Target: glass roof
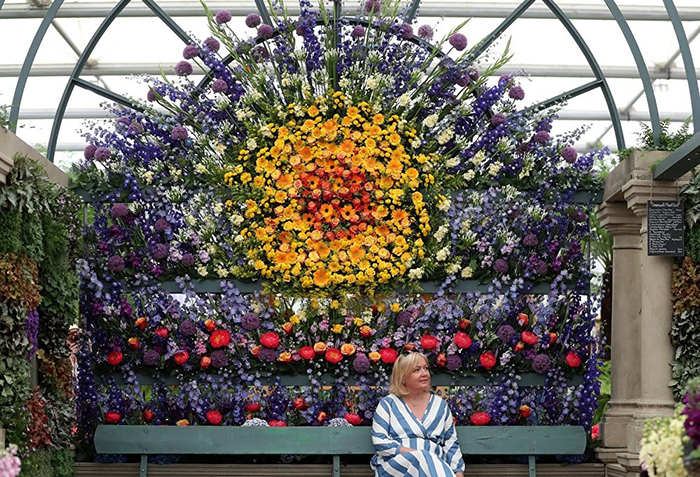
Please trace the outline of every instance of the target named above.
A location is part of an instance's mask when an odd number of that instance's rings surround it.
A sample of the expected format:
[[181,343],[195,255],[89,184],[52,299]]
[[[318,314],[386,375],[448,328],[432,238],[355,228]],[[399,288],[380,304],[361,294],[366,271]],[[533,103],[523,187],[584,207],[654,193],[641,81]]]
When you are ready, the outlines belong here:
[[[92,0],[88,2],[65,2],[61,8],[77,17],[59,17],[48,31],[37,53],[32,74],[27,82],[21,106],[17,134],[29,144],[47,146],[54,114],[80,51],[84,49],[115,0]],[[522,82],[526,93],[523,108],[592,81],[594,76],[579,48],[561,23],[553,18],[518,18],[493,48],[494,55],[501,52],[510,37],[512,60],[502,72],[522,70],[533,74]],[[145,97],[146,88],[134,74],[162,69],[168,73],[181,58],[183,43],[156,17],[123,16],[115,20],[91,55],[90,63],[105,75],[96,78],[86,67],[81,77],[122,95],[140,99]],[[643,91],[629,47],[615,21],[611,19],[593,19],[595,12],[608,11],[604,0],[556,1],[569,15],[608,78],[617,108],[621,113],[627,147],[635,144],[640,119],[648,123],[649,109]],[[652,77],[657,76],[654,86],[660,117],[673,119],[673,131],[691,114],[690,98],[682,58],[677,56],[679,47],[671,21],[667,20],[630,20],[630,24]],[[21,0],[6,0],[0,14],[0,43],[5,46],[0,64],[0,104],[11,104],[19,72],[41,20],[36,8]],[[464,9],[477,13],[462,30],[472,45],[491,32],[504,18],[503,12],[518,6],[514,1],[423,0],[418,23],[432,23],[439,37],[464,19],[456,16],[439,18],[440,12],[456,13]],[[617,148],[602,90],[597,89],[571,100],[561,111],[554,132],[562,132],[586,125],[590,127],[577,146],[581,150],[588,150],[596,145]],[[85,118],[105,117],[99,108],[104,98],[75,87],[59,136],[56,163],[65,166],[78,157],[83,146],[80,130],[84,128]],[[700,3],[696,0],[676,0],[675,5],[686,18],[683,23],[687,37],[694,38],[700,31]],[[645,12],[665,18],[663,0],[617,0],[622,13],[636,12],[638,16]],[[209,37],[206,17],[174,16],[175,20],[186,33],[199,40]],[[218,2],[214,5],[239,10],[247,5],[252,9],[253,1]],[[195,8],[199,2],[167,0],[167,9],[181,5]],[[697,68],[700,61],[700,41],[690,41]],[[235,17],[230,26],[247,34],[242,17]],[[346,9],[356,8],[357,0],[348,0]],[[542,11],[544,4],[537,0],[532,8]],[[61,33],[76,47],[71,47]],[[86,17],[99,14],[103,17]]]

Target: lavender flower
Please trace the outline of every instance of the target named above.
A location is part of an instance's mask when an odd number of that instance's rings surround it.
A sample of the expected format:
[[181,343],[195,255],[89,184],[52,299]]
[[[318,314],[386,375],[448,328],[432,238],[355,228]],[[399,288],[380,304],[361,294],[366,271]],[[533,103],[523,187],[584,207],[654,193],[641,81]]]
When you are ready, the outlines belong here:
[[578,154],[577,153],[576,149],[572,147],[566,147],[561,151],[561,155],[567,163],[572,164],[576,162]]
[[500,274],[504,274],[508,272],[509,268],[508,262],[503,259],[499,259],[494,262],[493,269],[496,272]]
[[156,365],[159,361],[161,357],[160,353],[153,349],[149,349],[144,352],[143,359],[143,363],[147,366],[152,366]]
[[211,361],[211,365],[215,368],[225,368],[228,364],[228,355],[224,351],[219,349],[212,352],[210,356]]
[[545,374],[549,371],[551,363],[549,356],[545,354],[536,354],[532,360],[532,368],[536,373],[541,374]]
[[257,329],[260,325],[260,320],[258,315],[254,313],[247,313],[242,316],[241,321],[241,325],[244,330],[251,331]]
[[91,144],[90,144],[85,147],[84,152],[84,157],[89,160],[94,158],[95,153],[97,149],[97,147]]
[[100,147],[98,148],[97,148],[94,154],[94,159],[97,161],[103,161],[109,159],[111,155],[111,151],[108,148],[104,147]]
[[196,57],[199,55],[199,51],[197,47],[194,45],[188,45],[184,48],[183,53],[183,57],[186,59],[191,59]]
[[520,100],[524,99],[525,95],[525,93],[522,87],[518,86],[513,86],[509,91],[509,97],[516,100]]
[[418,30],[418,36],[426,40],[432,40],[434,33],[434,32],[433,28],[429,25],[425,24],[425,25],[420,26]]
[[246,16],[245,20],[245,24],[250,28],[255,28],[261,24],[262,20],[259,14],[255,13],[251,13]]
[[274,32],[274,30],[272,26],[265,24],[263,24],[258,27],[257,32],[258,37],[262,39],[268,39],[272,37]]
[[358,353],[356,357],[353,362],[353,368],[356,372],[360,374],[364,374],[368,372],[371,364],[369,358],[363,353]]
[[446,358],[446,368],[449,370],[454,371],[459,370],[462,366],[462,360],[459,355],[455,354],[449,354]]
[[31,347],[29,351],[27,359],[31,359],[37,351],[38,345],[39,320],[39,315],[36,309],[29,312],[25,325],[25,332],[30,343]]
[[449,40],[449,44],[455,48],[456,50],[461,51],[465,49],[467,45],[467,40],[466,36],[460,33],[455,33],[450,36]]
[[195,324],[192,320],[184,320],[180,325],[180,331],[182,335],[188,337],[193,336],[196,334],[197,328]]
[[216,79],[212,84],[212,91],[216,93],[223,93],[227,91],[228,87],[228,85],[225,80],[221,79]]
[[221,24],[229,22],[232,18],[232,16],[230,12],[225,10],[221,10],[215,15],[215,20],[217,24]]
[[118,273],[124,270],[125,266],[125,263],[121,256],[113,255],[108,260],[108,266],[109,270],[115,273]]
[[217,52],[220,48],[220,43],[217,39],[212,37],[208,37],[208,38],[204,40],[203,44],[209,51],[213,52]]
[[505,324],[500,326],[497,330],[497,336],[505,343],[509,343],[515,334],[514,328],[511,325]]
[[171,138],[174,140],[179,140],[177,141],[185,140],[188,136],[188,134],[187,129],[182,126],[177,126],[172,130],[171,134]]
[[186,76],[190,75],[193,71],[192,65],[187,61],[184,60],[177,63],[174,68],[176,75],[181,76]]
[[128,215],[129,211],[126,205],[121,203],[115,203],[110,209],[110,216],[113,218],[118,218],[125,217]]

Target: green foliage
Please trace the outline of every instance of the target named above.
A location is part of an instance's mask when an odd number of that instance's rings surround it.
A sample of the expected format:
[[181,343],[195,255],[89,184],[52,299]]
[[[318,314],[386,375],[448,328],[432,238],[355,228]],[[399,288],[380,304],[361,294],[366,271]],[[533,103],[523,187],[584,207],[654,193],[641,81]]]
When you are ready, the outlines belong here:
[[73,477],[74,473],[74,462],[71,450],[67,449],[53,452],[52,464],[54,471],[54,477]]
[[607,360],[600,366],[601,374],[598,379],[600,381],[601,385],[600,395],[598,401],[598,407],[594,415],[593,424],[601,422],[603,415],[607,411],[611,393],[611,361]]
[[75,426],[75,406],[73,400],[61,399],[48,401],[47,405],[44,411],[48,419],[48,423],[51,439],[51,447],[55,449],[70,449],[74,442],[72,431]]
[[700,263],[700,227],[692,228],[688,234],[688,240],[686,246],[686,254],[691,258],[694,263]]
[[674,314],[671,331],[671,338],[672,344],[676,347],[675,360],[671,363],[672,369],[672,380],[669,384],[673,389],[674,397],[678,400],[682,399],[685,394],[686,387],[689,381],[693,378],[700,375],[700,309],[695,308]]
[[621,161],[625,160],[635,151],[674,151],[691,138],[693,134],[688,130],[693,117],[689,117],[684,122],[682,126],[675,132],[670,132],[671,120],[669,119],[660,120],[660,128],[658,144],[654,142],[653,132],[652,128],[644,123],[640,122],[641,131],[637,133],[638,139],[638,147],[625,148],[618,151],[618,156]]
[[[6,210],[0,209],[0,232],[0,253],[18,253],[22,244],[21,239],[21,220],[20,213],[16,210]],[[2,196],[2,188],[0,188],[0,196]]]
[[0,210],[15,210],[21,214],[32,214],[40,212],[49,212],[53,188],[55,187],[48,179],[45,171],[39,164],[17,154],[14,159],[14,164],[7,177],[7,186],[0,188]]
[[22,468],[19,477],[54,477],[53,464],[53,452],[47,449],[42,449],[34,451],[30,451],[26,455],[22,455]]
[[21,226],[22,245],[19,251],[37,263],[42,261],[44,256],[43,237],[44,236],[41,216],[37,214],[26,214]]

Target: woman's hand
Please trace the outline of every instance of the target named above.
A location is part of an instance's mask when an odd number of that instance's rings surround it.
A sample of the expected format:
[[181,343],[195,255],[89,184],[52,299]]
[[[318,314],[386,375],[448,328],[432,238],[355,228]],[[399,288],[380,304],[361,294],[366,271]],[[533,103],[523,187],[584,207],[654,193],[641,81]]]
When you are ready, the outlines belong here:
[[406,447],[401,447],[399,452],[401,453],[405,453],[412,452],[416,451],[416,449],[414,449]]
[[464,474],[461,472],[456,472],[456,477],[464,477]]

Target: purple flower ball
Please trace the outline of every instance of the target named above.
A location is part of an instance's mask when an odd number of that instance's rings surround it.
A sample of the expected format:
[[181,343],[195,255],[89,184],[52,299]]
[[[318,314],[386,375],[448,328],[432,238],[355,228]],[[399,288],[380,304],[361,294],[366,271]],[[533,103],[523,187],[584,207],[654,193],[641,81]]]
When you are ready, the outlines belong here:
[[470,79],[469,74],[465,72],[460,74],[456,81],[457,86],[466,87],[469,83]]
[[152,256],[154,260],[161,260],[167,257],[169,252],[169,249],[167,245],[160,243],[158,243],[154,248],[153,253],[152,251]]
[[245,24],[250,28],[255,28],[261,24],[262,20],[259,14],[255,13],[251,13],[246,16],[245,20]]
[[550,136],[548,132],[546,131],[538,131],[533,138],[533,142],[540,144],[545,144],[550,141]]
[[546,262],[542,260],[538,260],[535,268],[536,272],[540,275],[542,275],[546,274],[548,270],[548,266]]
[[185,127],[181,126],[177,126],[172,130],[171,135],[171,139],[179,141],[187,139],[188,135],[187,129]]
[[149,88],[149,89],[146,96],[148,101],[152,102],[156,100],[157,99],[156,94],[154,90]]
[[186,76],[192,73],[193,71],[192,65],[187,61],[184,60],[177,63],[174,68],[176,75],[181,76]]
[[84,158],[89,160],[94,158],[95,153],[97,149],[97,147],[91,144],[90,144],[85,147],[84,152]]
[[258,27],[257,32],[258,37],[262,39],[268,39],[272,37],[273,35],[274,30],[272,26],[265,24],[263,24]]
[[365,4],[365,12],[368,13],[378,13],[381,9],[381,5],[380,0],[367,0]]
[[126,205],[121,203],[117,203],[112,206],[110,210],[110,216],[114,218],[119,218],[124,217],[128,215],[129,211]]
[[219,349],[212,352],[210,356],[211,361],[211,365],[215,368],[225,368],[228,364],[228,355],[224,351]]
[[225,10],[218,11],[215,17],[215,20],[217,24],[221,24],[229,22],[231,20],[232,16],[230,12]]
[[254,330],[260,327],[260,320],[258,315],[254,313],[247,313],[242,316],[241,320],[241,324],[242,328],[248,331]]
[[583,222],[587,221],[588,217],[588,216],[584,209],[578,208],[570,214],[570,218],[575,222],[583,223]]
[[192,320],[184,320],[180,325],[180,332],[181,332],[183,336],[188,337],[193,336],[196,334],[197,328],[195,324]]
[[295,29],[295,32],[297,36],[303,37],[306,31],[304,25],[300,24],[298,24]]
[[168,221],[164,218],[160,218],[156,221],[155,226],[155,230],[158,234],[159,233],[166,231],[166,230],[171,228],[171,226]]
[[368,372],[371,364],[369,359],[366,355],[362,353],[358,353],[356,357],[353,362],[353,367],[355,371],[359,374],[364,374]]
[[506,260],[502,259],[497,259],[499,260],[496,260],[493,266],[494,271],[498,273],[503,274],[507,273],[509,269],[508,263]]
[[98,148],[97,148],[94,154],[94,159],[98,161],[102,161],[110,158],[111,156],[111,152],[108,148],[104,147],[100,147]]
[[353,29],[351,33],[351,36],[355,38],[360,38],[365,36],[366,31],[364,27],[360,25],[356,25]]
[[227,91],[228,90],[228,86],[225,80],[219,78],[213,82],[212,87],[213,92],[218,93],[223,93]]
[[498,114],[494,114],[490,120],[490,122],[491,126],[495,127],[499,125],[504,123],[507,119],[505,115],[501,113],[496,113]]
[[576,162],[578,154],[575,148],[573,147],[566,147],[561,151],[561,155],[567,163],[572,164]]
[[412,322],[413,318],[413,315],[409,312],[405,310],[401,310],[397,315],[396,318],[396,322],[398,326],[404,326],[408,325]]
[[538,245],[538,239],[536,235],[532,233],[530,233],[525,236],[522,241],[523,245],[524,245],[528,247],[534,247]]
[[270,363],[274,362],[277,358],[277,353],[275,349],[268,348],[264,348],[259,351],[258,357],[261,361],[266,363]]
[[545,354],[536,354],[532,360],[532,368],[536,373],[541,374],[545,374],[549,371],[551,363],[550,358]]
[[216,38],[210,37],[206,39],[205,39],[203,43],[203,44],[209,51],[213,52],[217,52],[220,48],[220,43]]
[[125,261],[119,256],[115,255],[108,258],[108,266],[109,270],[115,273],[118,273],[124,270],[125,266]]
[[426,40],[432,40],[434,33],[434,32],[433,28],[429,25],[426,24],[421,26],[418,29],[418,36]]
[[143,359],[143,363],[147,366],[152,366],[156,365],[159,361],[161,357],[160,353],[157,350],[149,349],[144,352]]
[[183,57],[186,59],[191,59],[196,57],[199,55],[199,51],[197,47],[194,45],[188,45],[184,48],[183,53]]
[[509,91],[509,97],[516,100],[520,100],[524,99],[525,95],[525,93],[522,87],[518,86],[513,86]]
[[473,80],[471,81],[476,81],[480,78],[480,74],[479,71],[472,67],[469,67],[467,70],[469,77]]
[[401,38],[408,40],[412,39],[414,35],[413,27],[409,24],[407,23],[403,23],[400,28],[399,30],[399,34]]
[[266,48],[261,45],[259,45],[253,49],[251,53],[251,54],[255,60],[261,62],[266,60],[269,58],[269,54]]
[[446,367],[448,370],[455,371],[460,369],[462,365],[462,360],[459,355],[455,354],[451,354],[446,357]]
[[456,50],[461,51],[465,49],[467,45],[467,40],[466,36],[460,33],[455,33],[450,36],[449,40],[449,44],[455,48]]
[[509,343],[515,334],[514,328],[510,325],[505,324],[500,326],[497,330],[497,336],[505,343]]
[[187,253],[182,255],[182,257],[181,261],[182,265],[189,267],[194,265],[195,261],[193,254],[189,253]]

